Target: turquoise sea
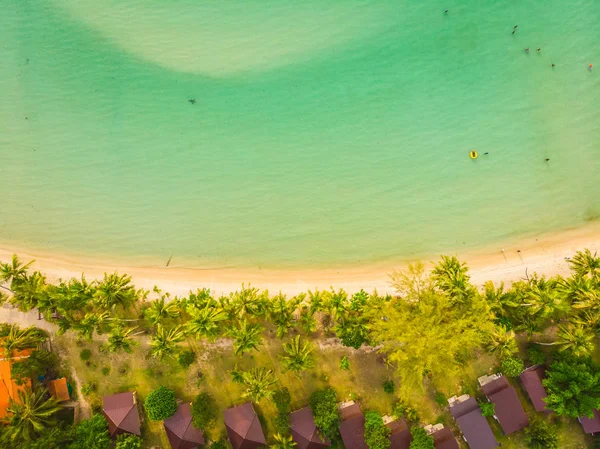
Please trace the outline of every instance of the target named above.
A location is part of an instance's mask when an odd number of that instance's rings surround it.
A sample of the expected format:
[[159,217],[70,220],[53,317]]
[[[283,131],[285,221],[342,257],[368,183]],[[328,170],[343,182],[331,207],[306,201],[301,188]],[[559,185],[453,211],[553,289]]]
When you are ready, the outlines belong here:
[[[54,253],[163,265],[172,254],[174,265],[246,267],[325,267],[408,259],[477,248],[582,225],[600,217],[600,0],[245,0],[0,0],[0,245]],[[477,160],[468,159],[472,148],[480,152]]]

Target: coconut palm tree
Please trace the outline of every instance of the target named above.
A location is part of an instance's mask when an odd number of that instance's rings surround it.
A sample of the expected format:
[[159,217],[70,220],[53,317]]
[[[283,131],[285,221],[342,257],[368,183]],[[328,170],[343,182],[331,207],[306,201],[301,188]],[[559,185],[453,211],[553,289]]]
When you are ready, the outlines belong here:
[[232,327],[228,332],[234,339],[233,347],[235,355],[242,355],[246,352],[252,350],[256,350],[261,343],[262,337],[261,338],[262,327],[258,324],[250,324],[245,319],[240,322],[238,327]]
[[178,317],[180,313],[179,308],[179,302],[176,300],[168,302],[166,300],[170,297],[167,293],[149,303],[148,307],[144,309],[144,315],[149,322],[154,326],[166,319]]
[[103,326],[108,323],[111,315],[108,311],[96,313],[91,312],[85,314],[84,318],[78,321],[74,321],[72,324],[73,329],[80,335],[78,336],[86,339],[91,342],[94,332],[101,334],[104,332]]
[[263,316],[265,312],[265,306],[268,302],[268,298],[266,292],[261,294],[259,288],[246,287],[242,284],[242,289],[231,294],[227,297],[220,298],[221,304],[223,308],[230,316],[232,318],[242,319],[248,316]]
[[270,398],[273,393],[273,386],[277,383],[277,379],[274,376],[273,371],[264,367],[260,367],[241,373],[243,384],[245,387],[242,397],[248,398],[256,402],[263,398]]
[[27,274],[27,270],[34,262],[33,260],[23,265],[18,258],[17,255],[13,255],[10,263],[0,263],[0,283],[11,283],[16,279],[22,278]]
[[131,282],[131,277],[126,275],[119,276],[116,272],[112,274],[104,274],[104,278],[98,285],[94,295],[94,300],[97,306],[105,310],[110,310],[120,306],[125,309],[133,305],[139,299],[138,294]]
[[575,357],[589,356],[594,350],[594,338],[595,336],[592,330],[581,325],[572,325],[567,327],[563,326],[559,326],[559,330],[556,343],[561,351],[570,351]]
[[274,437],[275,442],[270,445],[270,449],[294,449],[297,444],[291,435],[287,435],[287,436],[276,433]]
[[24,274],[12,282],[12,289],[14,294],[11,299],[11,303],[23,311],[29,311],[37,307],[38,303],[46,296],[47,285],[45,276],[38,271],[37,271],[30,275]]
[[49,427],[53,427],[56,423],[55,415],[61,408],[54,398],[48,398],[47,390],[40,388],[33,390],[28,389],[18,391],[19,402],[12,400],[6,411],[10,417],[10,427],[11,437],[13,441],[17,441],[24,442],[33,440]]
[[557,284],[555,280],[547,280],[541,278],[532,283],[531,288],[527,295],[528,300],[531,305],[528,310],[529,314],[533,315],[544,322],[548,319],[557,319],[568,311],[568,304],[564,301],[564,297],[557,288]]
[[37,347],[40,343],[46,339],[46,337],[41,330],[33,327],[22,329],[16,324],[12,324],[9,328],[7,334],[2,338],[1,345],[4,350],[6,355],[10,356],[13,351],[33,348]]
[[[66,282],[61,280],[58,285],[48,285],[48,300],[54,305],[56,310],[59,310],[63,313],[69,311],[76,311],[83,310],[91,301],[95,292],[94,282],[89,283],[82,274],[81,280],[73,278]],[[42,308],[42,304],[38,304],[38,308]]]
[[312,345],[309,341],[303,342],[300,341],[300,336],[296,336],[292,341],[283,345],[283,347],[285,354],[280,355],[284,371],[292,371],[297,373],[314,367],[313,349]]
[[310,307],[305,305],[300,311],[299,321],[299,325],[302,330],[307,334],[312,334],[310,333],[316,332],[317,328],[316,324],[316,320],[314,316],[315,312],[312,311]]
[[115,352],[124,351],[127,353],[133,353],[133,348],[139,344],[137,341],[133,340],[134,332],[137,328],[133,327],[126,328],[116,323],[112,328],[106,344],[100,346],[100,351]]
[[281,293],[274,297],[269,304],[268,311],[269,318],[276,326],[276,334],[278,338],[283,338],[291,328],[294,320],[294,314],[299,304],[303,301],[304,297],[302,296],[297,296],[288,300],[284,294]]
[[513,355],[518,351],[518,349],[515,338],[515,333],[512,331],[507,331],[503,326],[497,326],[496,328],[489,336],[487,347],[490,352],[497,353],[501,358]]
[[348,301],[348,296],[346,292],[342,289],[336,292],[332,287],[330,292],[324,292],[324,297],[327,308],[333,320],[335,321],[339,318],[345,315],[347,311],[349,306]]
[[583,251],[579,251],[570,259],[568,261],[571,266],[571,270],[573,270],[578,277],[590,277],[596,279],[600,276],[600,259],[595,252],[593,256],[588,248]]
[[151,339],[149,356],[162,360],[165,355],[174,356],[177,352],[177,344],[185,339],[185,333],[182,326],[178,325],[167,330],[162,324],[158,324],[156,333]]
[[185,325],[185,329],[188,334],[193,335],[198,339],[205,337],[213,339],[218,335],[221,330],[221,326],[220,323],[228,319],[228,315],[219,307],[206,304],[203,308],[199,309],[194,306],[188,306],[187,311],[191,318]]
[[432,271],[432,278],[436,287],[445,292],[456,302],[463,303],[476,292],[470,283],[470,278],[467,273],[468,269],[465,263],[462,263],[455,257],[442,256],[441,261],[437,263]]

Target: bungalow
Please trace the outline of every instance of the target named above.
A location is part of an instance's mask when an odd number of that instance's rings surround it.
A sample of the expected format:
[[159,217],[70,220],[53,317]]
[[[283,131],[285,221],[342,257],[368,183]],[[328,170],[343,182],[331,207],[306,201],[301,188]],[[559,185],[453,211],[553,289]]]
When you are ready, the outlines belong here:
[[459,446],[451,430],[447,428],[442,424],[436,424],[434,425],[429,425],[424,427],[428,435],[432,436],[434,440],[434,445],[435,449],[459,449]]
[[115,437],[124,433],[130,433],[141,437],[139,413],[137,405],[137,395],[133,392],[126,392],[103,397],[103,413],[106,419],[110,436]]
[[585,434],[590,434],[594,435],[600,432],[600,411],[594,409],[593,414],[593,418],[583,417],[578,418],[578,420],[581,424]]
[[266,444],[265,437],[258,417],[251,402],[249,402],[239,406],[230,408],[224,411],[224,418],[227,432],[233,449],[255,449]]
[[50,395],[56,399],[59,402],[69,401],[70,399],[69,389],[66,378],[63,377],[58,379],[52,380],[48,382],[48,388]]
[[384,416],[383,418],[385,425],[392,431],[389,438],[391,443],[390,445],[390,449],[410,449],[410,445],[412,441],[412,436],[410,430],[407,425],[404,419],[395,419],[389,416]]
[[452,397],[448,399],[451,414],[457,422],[465,440],[469,445],[470,449],[492,449],[498,447],[499,445],[495,438],[487,420],[483,416],[478,404],[476,400],[468,395],[463,395],[459,397]]
[[28,388],[31,388],[31,380],[27,378],[22,385],[17,385],[12,376],[12,364],[17,361],[27,358],[32,354],[32,349],[14,350],[8,357],[5,353],[4,348],[0,347],[0,421],[6,420],[7,416],[7,409],[11,402],[11,400],[19,404],[21,403],[19,395],[19,391],[24,391]]
[[205,441],[201,430],[193,426],[192,422],[191,403],[183,403],[179,405],[175,414],[169,418],[164,420],[163,424],[170,444],[172,449],[198,449],[199,445],[204,445]]
[[290,414],[290,431],[293,438],[296,443],[298,449],[323,449],[331,446],[330,440],[325,436],[320,434],[319,430],[316,425],[310,407],[305,407]]
[[483,376],[478,379],[481,389],[491,403],[495,404],[495,413],[494,417],[498,420],[503,431],[507,435],[525,428],[529,423],[528,418],[521,404],[515,389],[510,384],[505,376],[499,374],[495,374],[490,376]]
[[541,365],[535,365],[523,371],[520,375],[520,379],[536,411],[547,413],[551,413],[551,410],[548,409],[544,400],[548,396],[542,382],[545,377],[545,367]]
[[344,445],[346,449],[369,449],[364,437],[365,425],[365,417],[358,404],[353,401],[349,401],[339,405],[339,409],[342,419],[339,429]]

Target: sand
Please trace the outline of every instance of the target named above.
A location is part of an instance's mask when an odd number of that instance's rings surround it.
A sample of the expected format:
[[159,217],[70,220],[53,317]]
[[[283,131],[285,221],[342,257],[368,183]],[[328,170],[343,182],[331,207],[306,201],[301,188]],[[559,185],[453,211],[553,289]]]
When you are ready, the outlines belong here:
[[[5,246],[0,252],[0,261],[8,261],[15,252],[23,262],[35,258],[34,268],[44,273],[51,282],[61,278],[80,277],[83,272],[88,280],[103,278],[103,273],[116,271],[129,274],[138,288],[151,289],[154,285],[174,295],[184,295],[198,288],[208,288],[216,295],[222,295],[239,289],[242,283],[268,290],[272,293],[281,292],[292,295],[316,289],[343,288],[350,293],[363,289],[370,291],[376,289],[381,293],[394,293],[389,283],[389,272],[406,267],[407,262],[389,263],[369,266],[345,267],[337,269],[311,270],[279,270],[194,268],[175,266],[164,267],[150,266],[130,266],[108,261],[95,261],[57,255],[50,255]],[[469,265],[472,283],[480,286],[488,280],[510,284],[534,272],[548,276],[568,274],[569,267],[565,257],[570,257],[578,250],[589,249],[593,252],[600,251],[600,223],[592,223],[585,227],[551,234],[547,234],[498,247],[484,249],[476,253],[456,253],[458,257]]]

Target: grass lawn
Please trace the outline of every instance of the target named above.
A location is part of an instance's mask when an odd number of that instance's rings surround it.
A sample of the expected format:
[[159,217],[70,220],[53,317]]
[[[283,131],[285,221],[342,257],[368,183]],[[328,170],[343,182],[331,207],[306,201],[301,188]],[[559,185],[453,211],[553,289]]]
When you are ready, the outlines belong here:
[[[175,390],[178,398],[184,401],[192,401],[199,392],[206,391],[213,395],[219,407],[218,420],[208,434],[213,440],[226,433],[221,412],[226,408],[246,402],[241,396],[242,387],[232,382],[228,371],[236,367],[243,369],[264,366],[275,371],[280,387],[288,387],[292,400],[292,410],[307,406],[311,391],[328,386],[334,386],[340,400],[354,399],[359,401],[363,410],[375,410],[383,414],[390,414],[398,395],[385,393],[381,384],[387,379],[393,379],[397,387],[400,383],[392,368],[387,366],[379,353],[363,350],[357,351],[340,346],[332,340],[322,339],[315,342],[315,368],[298,376],[290,372],[282,373],[278,357],[282,352],[282,343],[269,330],[265,335],[265,343],[259,350],[241,357],[234,357],[230,341],[221,340],[209,345],[189,338],[186,343],[197,355],[196,362],[185,370],[173,359],[158,361],[146,358],[148,347],[145,341],[130,354],[107,354],[99,351],[100,342],[78,343],[71,334],[56,337],[54,343],[84,383],[93,383],[96,389],[86,397],[93,407],[100,411],[102,396],[125,391],[136,391],[142,402],[150,391],[162,385]],[[455,374],[426,382],[425,388],[411,390],[406,399],[416,407],[423,423],[442,422],[453,429],[460,442],[466,447],[455,424],[443,402],[444,397],[467,393],[483,399],[483,395],[478,391],[477,377],[494,371],[498,361],[486,352],[477,355]],[[546,417],[559,424],[561,448],[592,448],[591,439],[585,437],[578,422]],[[144,447],[170,447],[161,422],[151,422],[146,418],[143,425]],[[489,419],[495,434],[503,449],[525,449],[522,432],[504,437],[496,421]],[[262,400],[256,408],[262,416],[267,440],[273,433],[272,425],[277,412],[273,401]],[[522,403],[530,418],[537,415],[518,382],[512,384],[517,388]],[[85,348],[92,350],[92,358],[85,363],[78,354]],[[339,364],[343,355],[350,359],[350,370],[340,370]]]

